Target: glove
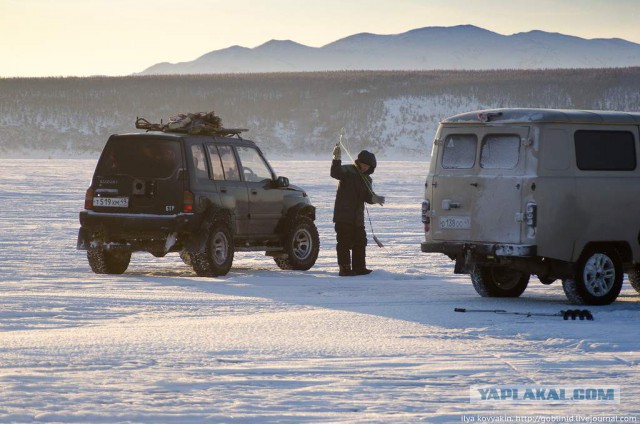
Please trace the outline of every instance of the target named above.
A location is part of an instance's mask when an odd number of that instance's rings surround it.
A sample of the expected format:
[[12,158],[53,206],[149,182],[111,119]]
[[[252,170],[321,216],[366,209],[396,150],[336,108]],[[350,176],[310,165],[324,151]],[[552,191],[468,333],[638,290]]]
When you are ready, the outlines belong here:
[[341,150],[339,144],[336,144],[333,151],[333,160],[341,160]]
[[385,202],[385,197],[374,194],[372,196],[372,200],[373,202],[378,204],[381,206],[383,206]]

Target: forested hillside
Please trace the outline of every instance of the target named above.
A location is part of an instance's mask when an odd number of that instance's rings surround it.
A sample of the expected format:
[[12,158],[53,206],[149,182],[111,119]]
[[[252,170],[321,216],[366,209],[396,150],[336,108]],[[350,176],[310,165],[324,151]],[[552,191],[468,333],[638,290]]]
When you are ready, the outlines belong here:
[[0,79],[0,155],[4,157],[42,152],[52,155],[97,155],[110,134],[137,131],[133,125],[137,116],[156,122],[181,112],[216,111],[226,127],[250,129],[244,136],[258,141],[271,158],[299,156],[320,153],[328,155],[342,127],[349,145],[355,150],[366,147],[387,157],[427,158],[438,122],[443,118],[460,112],[485,108],[518,107],[570,108],[640,111],[640,68],[613,69],[508,71],[346,72],[250,74],[234,75],[8,79]]

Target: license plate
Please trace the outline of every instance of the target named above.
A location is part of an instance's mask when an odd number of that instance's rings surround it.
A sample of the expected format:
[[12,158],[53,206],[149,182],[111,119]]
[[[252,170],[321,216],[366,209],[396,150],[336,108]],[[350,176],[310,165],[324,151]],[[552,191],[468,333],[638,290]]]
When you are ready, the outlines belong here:
[[93,202],[93,206],[98,207],[109,207],[128,208],[129,197],[94,197]]
[[470,217],[466,216],[449,216],[445,217],[440,217],[440,229],[471,229],[471,221]]

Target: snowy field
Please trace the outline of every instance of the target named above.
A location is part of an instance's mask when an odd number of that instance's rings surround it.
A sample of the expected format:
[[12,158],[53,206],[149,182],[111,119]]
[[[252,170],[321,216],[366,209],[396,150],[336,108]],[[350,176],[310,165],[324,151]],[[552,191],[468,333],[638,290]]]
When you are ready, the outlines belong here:
[[[370,241],[368,263],[375,273],[364,277],[338,278],[331,215],[336,182],[329,178],[329,153],[323,162],[273,162],[277,172],[306,189],[317,208],[322,247],[317,265],[308,272],[285,272],[261,254],[237,253],[233,269],[225,278],[200,278],[174,254],[160,260],[147,254],[134,254],[130,268],[123,276],[98,276],[91,272],[84,253],[75,250],[79,213],[95,162],[91,160],[0,160],[0,422],[92,423],[345,422],[349,423],[478,422],[635,422],[640,413],[640,297],[626,281],[618,301],[606,307],[590,307],[596,321],[564,321],[558,317],[533,317],[487,313],[454,313],[455,307],[553,313],[569,308],[560,284],[544,286],[535,279],[520,299],[487,299],[477,296],[467,276],[453,276],[453,264],[445,256],[421,254],[420,206],[426,170],[425,162],[382,162],[373,176],[377,192],[387,196],[387,206],[370,208],[376,235],[387,245],[381,250]],[[619,387],[620,403],[537,400],[522,405],[499,400],[470,402],[471,386],[538,386]]]

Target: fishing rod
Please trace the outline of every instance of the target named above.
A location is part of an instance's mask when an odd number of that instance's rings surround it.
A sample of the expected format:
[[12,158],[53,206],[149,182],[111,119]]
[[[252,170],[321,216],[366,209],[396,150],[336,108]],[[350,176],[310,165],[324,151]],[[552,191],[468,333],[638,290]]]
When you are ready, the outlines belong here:
[[592,321],[595,319],[589,310],[564,310],[557,313],[544,313],[522,312],[512,312],[504,310],[469,309],[463,308],[455,308],[454,311],[463,313],[467,312],[490,313],[503,314],[520,315],[529,317],[536,316],[563,317],[564,320],[577,320],[575,319]]
[[[378,239],[374,232],[368,208],[365,203],[365,209],[369,221],[370,227],[374,242],[377,244],[379,248],[383,248],[384,244]],[[347,148],[342,141],[343,137],[344,129],[343,127],[340,132],[339,143],[348,155],[352,162],[356,162],[353,157]],[[375,194],[372,189],[372,188],[362,172],[358,168],[358,172],[371,195],[374,196]]]

